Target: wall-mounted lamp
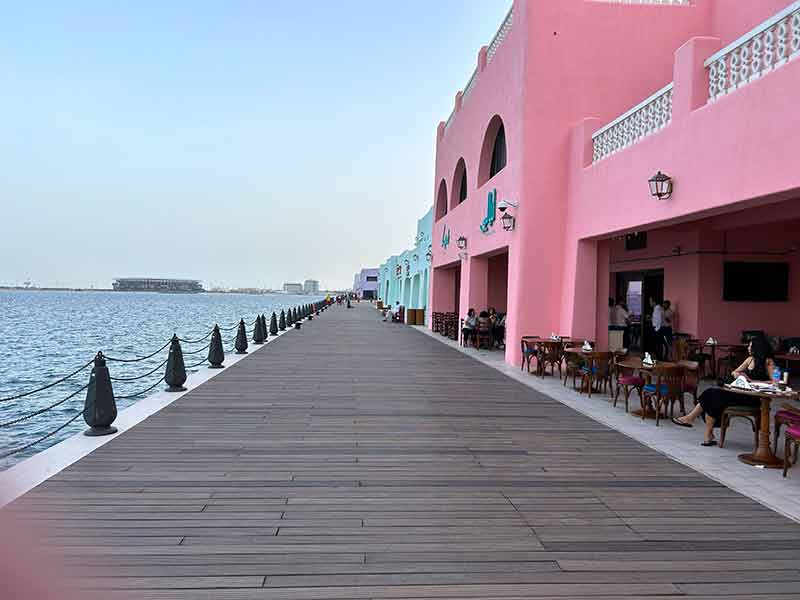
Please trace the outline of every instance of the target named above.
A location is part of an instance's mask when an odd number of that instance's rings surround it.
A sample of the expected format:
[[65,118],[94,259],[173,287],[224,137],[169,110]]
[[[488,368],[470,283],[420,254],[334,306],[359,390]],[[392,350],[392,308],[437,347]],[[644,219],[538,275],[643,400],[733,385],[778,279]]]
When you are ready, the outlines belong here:
[[504,212],[501,218],[501,222],[504,230],[507,231],[513,231],[515,228],[515,218],[507,212]]
[[661,200],[670,198],[673,188],[673,182],[671,177],[659,171],[649,180],[649,184],[651,196],[655,197]]
[[413,260],[414,262],[418,262],[419,258],[418,254],[414,254],[413,256]]
[[457,240],[457,247],[461,250],[465,250],[467,247],[467,240],[464,236],[460,236]]
[[432,262],[433,255],[432,254],[432,245],[428,245],[428,250],[426,254],[426,258],[428,262]]

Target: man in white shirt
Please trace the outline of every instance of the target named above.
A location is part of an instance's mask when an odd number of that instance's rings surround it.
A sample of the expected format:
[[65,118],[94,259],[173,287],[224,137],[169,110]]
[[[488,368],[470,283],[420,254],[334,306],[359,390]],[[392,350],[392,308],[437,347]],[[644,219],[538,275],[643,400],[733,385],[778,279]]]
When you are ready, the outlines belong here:
[[628,325],[629,314],[621,300],[618,300],[612,312],[612,317],[610,323],[611,325],[620,327],[624,327]]
[[652,345],[656,360],[663,360],[663,354],[664,344],[663,335],[660,331],[663,324],[663,307],[651,297],[650,300],[650,305],[652,309],[651,323],[654,334]]

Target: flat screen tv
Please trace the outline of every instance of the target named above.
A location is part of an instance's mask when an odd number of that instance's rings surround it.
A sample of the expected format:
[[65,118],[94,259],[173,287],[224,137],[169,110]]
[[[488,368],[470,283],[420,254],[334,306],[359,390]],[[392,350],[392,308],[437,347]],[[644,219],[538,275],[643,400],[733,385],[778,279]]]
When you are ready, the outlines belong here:
[[723,295],[723,300],[733,302],[788,302],[789,276],[789,263],[777,262],[725,262],[724,264]]

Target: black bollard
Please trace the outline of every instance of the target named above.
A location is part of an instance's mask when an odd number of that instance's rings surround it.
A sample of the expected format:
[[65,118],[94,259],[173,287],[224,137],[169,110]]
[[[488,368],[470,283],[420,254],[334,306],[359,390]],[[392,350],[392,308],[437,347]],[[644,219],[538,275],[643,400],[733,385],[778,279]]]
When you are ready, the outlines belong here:
[[267,322],[264,314],[261,314],[259,318],[260,318],[261,322],[261,328],[264,335],[264,341],[268,340],[269,336],[269,332]]
[[298,322],[298,314],[297,307],[294,307],[293,310],[293,323],[294,323]]
[[288,308],[286,315],[286,323],[287,327],[291,327],[292,326],[294,321],[293,319],[292,310]]
[[235,341],[235,346],[236,354],[246,354],[248,345],[245,324],[242,318],[240,322],[238,327],[237,334]]
[[296,321],[294,324],[294,328],[297,330],[300,330],[301,328],[302,323],[300,321]]
[[98,352],[94,360],[94,365],[91,372],[83,413],[84,422],[91,427],[83,433],[87,436],[101,436],[116,433],[117,429],[111,425],[116,419],[117,411],[113,389],[105,359],[102,352]]
[[215,324],[211,339],[208,356],[209,368],[216,369],[224,368],[223,364],[224,360],[224,350],[221,336],[218,325]]
[[254,325],[253,336],[253,340],[254,344],[264,344],[265,334],[261,320],[260,316],[257,316]]
[[187,377],[182,351],[178,337],[174,333],[171,343],[165,373],[165,381],[168,386],[165,391],[174,392],[184,391],[187,389],[183,385],[186,381]]
[[271,316],[269,330],[270,335],[274,336],[278,334],[278,327],[277,318],[275,312],[273,312]]
[[284,310],[281,310],[278,326],[279,326],[280,331],[285,331],[286,329],[286,319],[285,315]]

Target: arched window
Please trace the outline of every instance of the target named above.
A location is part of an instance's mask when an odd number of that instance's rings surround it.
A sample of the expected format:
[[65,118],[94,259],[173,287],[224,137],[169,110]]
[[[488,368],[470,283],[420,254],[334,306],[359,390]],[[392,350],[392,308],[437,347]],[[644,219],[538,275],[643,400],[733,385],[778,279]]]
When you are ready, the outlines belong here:
[[507,157],[505,135],[504,126],[501,124],[495,138],[492,154],[489,177],[493,177],[506,166]]
[[457,163],[454,173],[451,189],[452,190],[451,195],[450,208],[454,208],[466,199],[468,194],[467,174],[466,165],[464,159],[460,158]]
[[478,174],[478,185],[481,186],[498,173],[507,165],[507,149],[505,129],[502,119],[499,115],[495,115],[490,121],[485,134],[481,152]]
[[440,184],[437,195],[436,208],[436,220],[440,219],[446,215],[448,209],[447,200],[447,192],[446,183],[444,179],[440,182]]

